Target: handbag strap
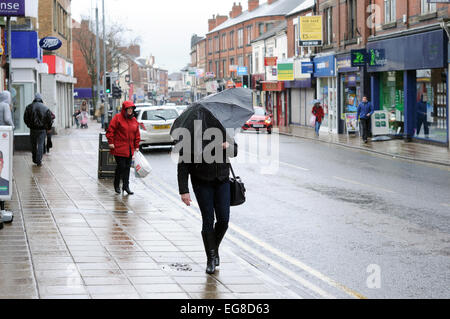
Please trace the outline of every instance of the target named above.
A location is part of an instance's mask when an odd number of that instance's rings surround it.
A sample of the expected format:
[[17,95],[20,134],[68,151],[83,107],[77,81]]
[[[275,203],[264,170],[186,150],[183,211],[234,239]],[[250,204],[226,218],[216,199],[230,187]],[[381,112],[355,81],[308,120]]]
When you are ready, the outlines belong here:
[[236,179],[236,177],[232,166],[230,162],[229,166],[230,164],[230,169],[232,173],[234,179]]

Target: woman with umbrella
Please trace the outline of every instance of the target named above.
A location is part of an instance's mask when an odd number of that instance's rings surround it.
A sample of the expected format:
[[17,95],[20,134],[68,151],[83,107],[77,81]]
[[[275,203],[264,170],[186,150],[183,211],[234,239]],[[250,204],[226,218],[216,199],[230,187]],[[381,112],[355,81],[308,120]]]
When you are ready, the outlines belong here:
[[[196,103],[190,107],[176,120],[172,129],[172,135],[176,141],[182,135],[180,157],[178,167],[178,182],[181,199],[188,207],[192,202],[188,184],[188,180],[190,175],[193,189],[202,214],[202,236],[207,259],[206,273],[211,274],[215,273],[215,269],[220,265],[219,246],[227,230],[230,217],[230,204],[231,200],[230,181],[230,164],[229,159],[237,156],[237,143],[227,134],[226,129],[238,129],[254,114],[250,90],[240,89],[231,89],[208,97]],[[208,130],[216,132],[212,141],[208,141],[202,137],[208,135]],[[187,136],[182,134],[178,129],[183,129]]]

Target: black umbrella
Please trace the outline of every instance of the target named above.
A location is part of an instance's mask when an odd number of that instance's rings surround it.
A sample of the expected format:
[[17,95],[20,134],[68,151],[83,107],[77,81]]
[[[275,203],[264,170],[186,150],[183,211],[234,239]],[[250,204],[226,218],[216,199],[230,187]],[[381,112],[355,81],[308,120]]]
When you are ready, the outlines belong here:
[[223,130],[240,128],[244,125],[246,121],[254,115],[254,110],[252,100],[252,90],[241,88],[234,88],[207,97],[193,104],[182,113],[173,124],[171,132],[172,136],[176,129],[185,128],[194,133],[194,121],[201,120],[204,128],[213,127],[217,127]]

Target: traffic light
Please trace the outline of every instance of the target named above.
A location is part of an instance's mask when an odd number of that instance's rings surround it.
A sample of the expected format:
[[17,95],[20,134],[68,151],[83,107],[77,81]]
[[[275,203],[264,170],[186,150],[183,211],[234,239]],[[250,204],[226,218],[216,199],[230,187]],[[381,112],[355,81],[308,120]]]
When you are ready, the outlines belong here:
[[111,77],[108,75],[106,75],[106,94],[110,94],[111,92]]
[[255,89],[259,91],[262,91],[262,84],[261,80],[256,80],[256,84]]
[[243,78],[243,88],[249,88],[250,84],[249,86],[250,82],[249,84],[250,80],[250,76],[248,75],[244,75]]
[[113,85],[112,95],[114,99],[121,99],[123,91],[122,93],[122,91],[120,87],[115,85]]

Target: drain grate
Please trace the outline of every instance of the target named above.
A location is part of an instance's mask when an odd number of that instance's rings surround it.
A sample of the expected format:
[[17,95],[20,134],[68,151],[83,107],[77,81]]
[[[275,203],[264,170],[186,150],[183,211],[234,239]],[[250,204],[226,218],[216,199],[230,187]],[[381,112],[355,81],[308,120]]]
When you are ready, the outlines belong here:
[[178,263],[173,263],[171,264],[162,266],[162,270],[169,271],[185,272],[189,272],[192,271],[192,267],[188,264]]

